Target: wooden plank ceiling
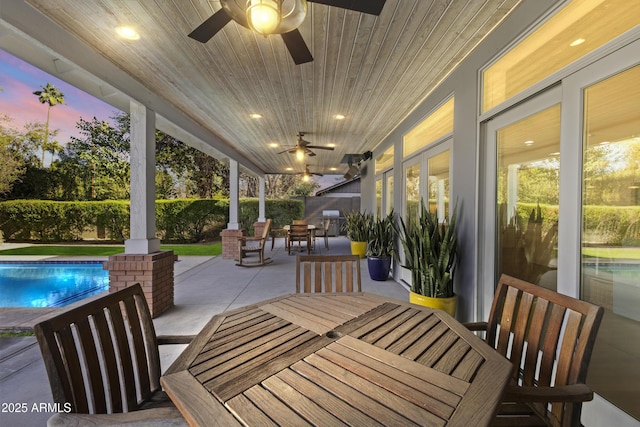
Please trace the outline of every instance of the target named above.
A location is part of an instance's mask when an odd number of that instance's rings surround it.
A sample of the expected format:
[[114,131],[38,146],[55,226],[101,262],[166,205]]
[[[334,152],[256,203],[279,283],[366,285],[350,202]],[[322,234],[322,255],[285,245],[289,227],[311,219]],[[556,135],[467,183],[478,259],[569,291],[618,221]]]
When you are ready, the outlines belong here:
[[[335,144],[335,151],[315,150],[318,156],[305,158],[312,171],[343,174],[348,167],[339,162],[346,153],[360,153],[375,148],[434,88],[521,0],[388,0],[379,17],[309,2],[307,16],[299,28],[315,60],[310,63],[295,66],[280,36],[261,37],[232,21],[205,45],[186,37],[191,31],[221,7],[219,1],[193,0],[26,0],[36,9],[96,51],[246,157],[268,174],[286,172],[287,166],[301,172],[305,167],[291,154],[276,154],[295,143],[297,132],[306,131],[305,139],[316,145]],[[123,25],[133,26],[142,36],[136,41],[126,41],[115,36],[114,28]],[[251,113],[262,114],[260,119],[249,118]],[[335,120],[335,114],[344,114],[345,120]]]

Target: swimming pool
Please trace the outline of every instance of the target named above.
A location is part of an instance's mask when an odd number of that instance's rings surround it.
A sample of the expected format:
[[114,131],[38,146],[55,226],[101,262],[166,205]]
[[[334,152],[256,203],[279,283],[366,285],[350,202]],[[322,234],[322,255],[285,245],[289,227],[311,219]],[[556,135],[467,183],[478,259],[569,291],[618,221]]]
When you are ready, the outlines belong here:
[[597,275],[604,273],[614,275],[621,279],[629,279],[640,283],[640,265],[636,263],[613,263],[606,262],[602,263],[583,263],[586,274]]
[[62,307],[108,289],[109,282],[108,271],[102,269],[102,261],[66,262],[52,261],[46,262],[41,261],[37,262],[0,262],[0,307]]

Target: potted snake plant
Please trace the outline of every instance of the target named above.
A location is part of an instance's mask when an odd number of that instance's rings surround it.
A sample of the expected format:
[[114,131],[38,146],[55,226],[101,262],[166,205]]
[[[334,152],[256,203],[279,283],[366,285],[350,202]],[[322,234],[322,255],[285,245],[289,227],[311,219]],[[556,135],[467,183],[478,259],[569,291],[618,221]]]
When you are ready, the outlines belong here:
[[391,265],[391,259],[396,256],[395,243],[395,213],[392,209],[387,216],[373,220],[367,248],[367,256],[369,273],[372,280],[380,281],[384,281],[388,279]]
[[345,221],[344,226],[347,236],[351,241],[351,253],[354,255],[358,255],[363,259],[365,256],[369,235],[373,221],[373,214],[358,211],[344,212]]
[[445,216],[443,223],[439,223],[437,213],[430,213],[422,200],[419,217],[406,223],[400,218],[399,236],[404,252],[404,261],[402,266],[410,270],[412,280],[410,296],[410,302],[444,310],[452,316],[455,315],[457,298],[453,290],[453,282],[455,269],[457,244],[456,233],[456,221],[457,205],[449,221]]

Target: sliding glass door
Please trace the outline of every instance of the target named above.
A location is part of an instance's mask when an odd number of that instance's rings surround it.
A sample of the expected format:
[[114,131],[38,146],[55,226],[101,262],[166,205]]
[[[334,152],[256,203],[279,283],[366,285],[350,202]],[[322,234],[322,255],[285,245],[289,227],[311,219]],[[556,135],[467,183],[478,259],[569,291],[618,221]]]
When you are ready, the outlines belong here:
[[[640,41],[636,41],[568,76],[555,86],[484,123],[485,134],[480,221],[482,232],[479,266],[482,299],[478,307],[480,319],[487,317],[499,275],[504,273],[605,307],[605,314],[595,346],[587,381],[597,394],[640,420],[640,339],[640,186],[640,63],[637,53],[640,49]],[[606,401],[596,399],[593,404],[600,411],[607,407]]]

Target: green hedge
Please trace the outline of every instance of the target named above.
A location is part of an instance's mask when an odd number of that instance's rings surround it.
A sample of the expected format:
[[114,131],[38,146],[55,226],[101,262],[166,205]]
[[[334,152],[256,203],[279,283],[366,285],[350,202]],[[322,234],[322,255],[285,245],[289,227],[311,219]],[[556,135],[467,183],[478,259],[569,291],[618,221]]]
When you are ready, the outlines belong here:
[[[614,206],[586,205],[583,211],[583,240],[588,243],[620,246],[621,245],[632,245],[636,239],[635,235],[631,235],[630,226],[640,220],[640,207],[630,206]],[[558,206],[539,204],[543,220],[541,229],[545,232],[558,221]],[[530,203],[520,203],[516,207],[521,224],[526,224],[533,209],[537,209],[538,204]]]
[[[301,200],[285,199],[287,200],[267,200],[265,203],[265,212],[266,218],[271,218],[273,222],[272,228],[282,228],[284,225],[291,224],[294,219],[300,219],[304,217],[304,202]],[[247,230],[250,234],[253,234],[253,224],[258,217],[259,201],[257,198],[241,199],[239,209],[239,216],[242,227]]]
[[[16,200],[0,202],[0,229],[5,240],[22,241],[65,242],[81,240],[84,232],[94,228],[98,230],[98,235],[112,241],[123,241],[129,237],[129,201],[68,202],[33,200]],[[158,238],[166,242],[198,242],[207,237],[213,237],[228,224],[229,199],[179,199],[177,200],[157,200],[156,205],[156,226]],[[267,200],[265,204],[267,218],[274,218],[275,225],[281,226],[303,216],[305,206],[301,200]],[[258,217],[258,199],[240,199],[239,218],[245,229],[251,230]]]

